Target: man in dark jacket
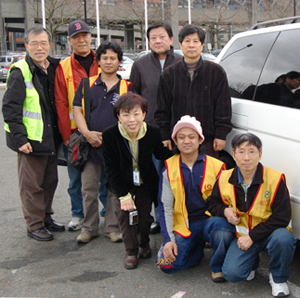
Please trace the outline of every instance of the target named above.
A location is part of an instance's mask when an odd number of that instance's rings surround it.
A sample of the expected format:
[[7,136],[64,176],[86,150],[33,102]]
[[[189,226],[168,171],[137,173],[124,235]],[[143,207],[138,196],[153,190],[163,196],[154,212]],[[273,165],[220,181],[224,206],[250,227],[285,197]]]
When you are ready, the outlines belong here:
[[[149,124],[157,125],[154,119],[155,104],[160,75],[164,69],[173,64],[182,60],[184,58],[180,55],[175,53],[172,46],[173,42],[173,34],[171,26],[167,23],[158,20],[150,25],[147,30],[147,36],[151,50],[151,53],[139,59],[133,64],[130,76],[130,80],[133,84],[136,90],[136,92],[146,99],[148,103],[148,112],[144,121]],[[159,219],[159,215],[158,208],[155,208],[155,214],[156,220],[151,226],[150,233],[154,234],[160,232]],[[154,158],[155,165],[159,173],[159,175],[163,167],[163,163]]]
[[171,142],[171,132],[176,122],[184,115],[188,115],[195,116],[197,120],[201,122],[206,139],[203,144],[204,145],[205,153],[218,158],[218,151],[221,151],[225,146],[225,141],[227,134],[232,130],[231,117],[231,102],[226,74],[222,67],[215,63],[210,61],[203,61],[201,58],[201,52],[204,45],[205,33],[200,27],[193,25],[185,25],[179,33],[179,43],[184,55],[183,60],[167,68],[161,75],[157,95],[156,109],[154,117],[160,129],[165,146],[172,147]]
[[8,76],[7,89],[3,98],[3,111],[7,140],[7,146],[18,153],[18,168],[20,195],[22,204],[22,208],[27,227],[27,236],[40,241],[49,241],[53,239],[53,234],[49,231],[64,231],[65,227],[55,222],[51,217],[53,211],[51,207],[58,180],[57,175],[57,161],[56,150],[61,141],[60,135],[58,130],[54,96],[54,79],[55,69],[60,61],[48,57],[51,45],[51,35],[47,30],[41,27],[35,27],[28,30],[25,34],[25,46],[28,52],[25,58],[12,65]]
[[233,157],[237,165],[234,169],[222,172],[214,186],[211,196],[207,200],[208,210],[212,215],[226,217],[228,222],[235,226],[237,238],[232,241],[228,250],[222,269],[224,278],[234,283],[244,279],[249,281],[253,279],[259,263],[259,253],[266,250],[270,256],[269,271],[270,269],[269,281],[272,288],[272,295],[276,297],[289,296],[289,289],[286,282],[289,276],[289,266],[293,259],[296,241],[291,232],[291,206],[289,194],[285,182],[284,174],[269,168],[265,167],[259,162],[262,155],[262,143],[258,137],[250,133],[235,135],[232,141]]

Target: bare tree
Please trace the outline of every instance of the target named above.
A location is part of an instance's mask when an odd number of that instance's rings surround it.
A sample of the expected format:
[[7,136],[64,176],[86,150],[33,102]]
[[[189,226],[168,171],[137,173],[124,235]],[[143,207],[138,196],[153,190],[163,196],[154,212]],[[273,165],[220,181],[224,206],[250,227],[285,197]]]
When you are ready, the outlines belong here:
[[[142,49],[145,50],[145,16],[144,1],[137,1],[125,0],[116,3],[119,7],[114,10],[113,15],[113,19],[116,19],[112,22],[117,26],[121,23],[129,25],[136,25],[137,27],[132,26],[132,30],[140,33],[142,38]],[[161,20],[162,14],[161,9],[156,0],[148,0],[148,22],[149,24],[156,20]]]
[[[77,19],[82,19],[84,16],[83,2],[76,0],[46,0],[45,3],[45,10],[46,26],[52,35],[52,44],[54,45],[51,50],[51,54],[53,55],[56,48],[56,40],[55,35],[59,34],[63,32],[60,27],[63,25],[66,25],[70,22]],[[36,15],[35,22],[42,23],[41,14],[41,8],[38,1],[34,0],[28,0],[32,7]],[[91,8],[93,7],[89,7],[87,12],[91,13],[89,17],[94,18],[94,11],[96,10]]]
[[[213,49],[220,49],[220,40],[219,36],[222,31],[228,31],[228,25],[232,24],[232,21],[238,12],[238,10],[229,9],[230,0],[221,0],[217,1],[206,1],[206,9],[201,9],[197,19],[193,22],[199,25],[205,25],[206,29],[209,39]],[[216,38],[216,44],[214,43]]]

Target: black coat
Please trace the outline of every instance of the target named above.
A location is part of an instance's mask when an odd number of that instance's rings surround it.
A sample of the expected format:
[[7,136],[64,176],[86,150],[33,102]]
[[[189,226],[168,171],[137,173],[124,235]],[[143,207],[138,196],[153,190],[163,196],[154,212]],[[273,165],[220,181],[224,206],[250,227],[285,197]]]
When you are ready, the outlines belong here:
[[166,68],[161,75],[157,94],[156,109],[154,117],[162,135],[163,140],[171,139],[171,134],[174,126],[181,117],[185,115],[195,116],[197,120],[201,122],[205,139],[204,143],[211,141],[216,138],[225,140],[227,135],[232,129],[231,118],[231,101],[226,74],[221,66],[211,61],[205,61],[201,58],[194,72],[193,80],[191,80],[186,64],[183,60],[172,65]]
[[[156,125],[154,118],[154,114],[156,101],[157,92],[160,76],[162,72],[161,65],[160,61],[157,54],[151,49],[151,53],[135,61],[132,67],[130,77],[130,81],[135,86],[136,92],[146,99],[148,103],[148,111],[146,115],[145,122],[151,124]],[[182,60],[183,56],[175,53],[172,46],[171,49],[166,52],[167,54],[163,69],[165,69],[169,66],[173,64]]]
[[[120,133],[117,124],[103,131],[103,143],[102,143],[107,182],[107,188],[111,191],[118,197],[126,196],[134,188],[133,179],[133,174],[132,157],[125,143],[128,142]],[[158,128],[148,124],[145,136],[139,140],[139,146],[138,163],[140,174],[144,185],[151,195],[153,201],[157,206],[157,201],[159,178],[156,170],[152,161],[152,153],[158,159],[163,160],[167,159],[173,155],[167,148],[163,146],[161,136]]]
[[[58,131],[57,120],[57,116],[55,107],[54,92],[54,80],[55,70],[60,60],[47,57],[50,64],[48,68],[48,88],[42,85],[38,77],[38,73],[37,67],[33,62],[28,53],[25,58],[28,65],[33,76],[32,80],[33,84],[39,95],[44,127],[42,142],[27,140],[27,132],[22,120],[23,103],[26,95],[26,90],[23,76],[19,68],[12,68],[7,84],[7,89],[3,97],[3,104],[2,109],[4,120],[9,126],[10,130],[10,133],[6,132],[7,146],[14,151],[19,152],[18,148],[29,142],[32,144],[33,152],[29,155],[55,155],[55,148],[61,138]],[[46,98],[44,91],[45,88],[48,93]]]

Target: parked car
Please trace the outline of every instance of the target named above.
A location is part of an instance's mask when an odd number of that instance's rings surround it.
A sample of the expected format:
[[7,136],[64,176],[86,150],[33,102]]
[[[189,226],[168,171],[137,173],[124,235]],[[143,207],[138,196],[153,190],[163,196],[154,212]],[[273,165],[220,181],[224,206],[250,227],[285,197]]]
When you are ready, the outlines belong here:
[[129,80],[130,75],[132,66],[134,62],[134,61],[129,58],[125,56],[123,56],[123,59],[121,64],[117,72],[123,79]]
[[24,56],[26,55],[22,55],[18,56],[13,56],[13,59],[11,63],[12,64],[26,57]]
[[[215,60],[226,70],[232,99],[232,121],[234,128],[227,138],[225,150],[222,152],[223,160],[229,163],[233,161],[230,156],[231,149],[230,144],[234,136],[242,132],[252,132],[262,140],[263,146],[262,163],[266,166],[277,170],[285,174],[288,188],[291,196],[292,212],[292,224],[294,236],[300,239],[300,142],[300,109],[276,105],[269,103],[258,102],[256,95],[258,88],[264,84],[274,83],[276,78],[291,71],[300,72],[299,50],[300,46],[300,23],[293,23],[300,17],[295,17],[279,20],[273,20],[274,24],[282,23],[283,20],[288,22],[282,25],[266,27],[270,22],[264,22],[254,26],[247,31],[235,35],[227,44]],[[252,91],[251,96],[245,92],[249,86]]]
[[217,58],[213,55],[208,53],[203,53],[202,51],[201,56],[203,60],[215,61],[216,59]]
[[9,55],[2,55],[4,56],[0,56],[0,67],[7,69],[9,69],[13,59],[13,56]]
[[211,52],[212,56],[213,54],[216,58],[222,50],[223,49],[216,49],[218,50],[214,50]]
[[133,53],[123,53],[123,58],[125,56],[129,58],[134,61],[136,59],[136,55]]
[[8,73],[9,70],[5,68],[0,68],[0,82],[6,82],[6,80]]

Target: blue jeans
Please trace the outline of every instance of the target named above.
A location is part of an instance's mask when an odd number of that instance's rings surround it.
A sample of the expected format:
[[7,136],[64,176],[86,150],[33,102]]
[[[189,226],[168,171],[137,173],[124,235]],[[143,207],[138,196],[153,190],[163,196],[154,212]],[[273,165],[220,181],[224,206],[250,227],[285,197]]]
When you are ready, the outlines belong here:
[[[164,161],[156,159],[154,155],[152,155],[152,160],[155,167],[159,176],[160,177],[162,169],[163,169],[165,164],[164,165]],[[159,214],[159,207],[157,206],[154,211],[155,211],[155,222],[159,222],[160,217]]]
[[185,238],[175,233],[175,240],[178,250],[178,254],[175,261],[171,264],[167,264],[163,255],[163,245],[160,249],[155,264],[160,265],[160,269],[165,273],[172,274],[193,266],[204,257],[204,246],[205,242],[209,242],[214,251],[210,264],[213,272],[221,272],[221,271],[228,247],[235,236],[235,230],[233,226],[228,223],[227,219],[220,217],[211,217],[204,221],[191,224],[189,227],[191,233],[190,237]]
[[[71,202],[72,217],[79,217],[83,218],[84,217],[83,208],[83,201],[81,189],[82,188],[81,177],[81,172],[76,169],[68,164],[67,165],[68,169],[68,173],[70,181],[69,182],[68,192],[70,196]],[[66,146],[62,146],[64,147],[64,153],[66,160],[68,155],[68,150]]]
[[257,269],[259,261],[259,253],[262,251],[267,251],[270,257],[269,270],[272,274],[274,282],[279,283],[287,282],[289,275],[289,267],[293,259],[295,248],[296,240],[291,233],[285,228],[279,228],[272,233],[269,237],[257,243],[254,243],[248,250],[244,251],[239,248],[237,244],[237,239],[234,239],[229,247],[222,270],[225,279],[232,282],[237,282],[247,278],[251,272],[253,270]]
[[101,217],[105,217],[107,202],[107,198],[108,192],[106,188],[106,180],[105,175],[106,177],[105,171],[105,167],[102,168],[102,169],[100,181],[99,192],[98,196],[101,203],[102,203],[103,207],[101,211],[100,210],[100,215]]

